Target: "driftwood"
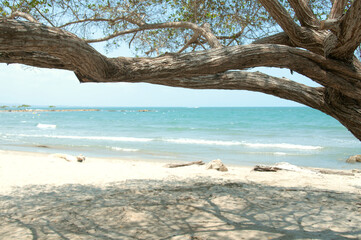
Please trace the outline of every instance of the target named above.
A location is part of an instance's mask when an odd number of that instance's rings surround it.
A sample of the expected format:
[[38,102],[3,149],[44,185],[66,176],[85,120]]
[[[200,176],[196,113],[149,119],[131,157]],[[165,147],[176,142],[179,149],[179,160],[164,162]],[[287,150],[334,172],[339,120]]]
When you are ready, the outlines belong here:
[[324,169],[314,169],[320,173],[325,174],[343,175],[346,176],[353,176],[356,174],[349,172],[336,170]]
[[206,164],[202,161],[196,161],[187,163],[175,164],[168,164],[163,167],[169,168],[173,168],[182,167],[194,165],[202,165]]
[[274,165],[256,165],[253,169],[254,171],[267,172],[276,172],[280,170],[294,171],[297,172],[315,173],[328,174],[340,175],[347,176],[354,176],[355,174],[351,172],[339,170],[324,169],[316,168],[306,168],[298,167],[294,165],[287,163],[277,163]]
[[81,154],[77,156],[73,156],[68,154],[64,154],[56,153],[57,154],[52,154],[53,157],[60,158],[66,160],[68,162],[84,162],[86,158],[86,157]]
[[258,165],[256,165],[253,170],[255,171],[266,172],[275,172],[279,170],[283,170],[282,169],[274,166]]

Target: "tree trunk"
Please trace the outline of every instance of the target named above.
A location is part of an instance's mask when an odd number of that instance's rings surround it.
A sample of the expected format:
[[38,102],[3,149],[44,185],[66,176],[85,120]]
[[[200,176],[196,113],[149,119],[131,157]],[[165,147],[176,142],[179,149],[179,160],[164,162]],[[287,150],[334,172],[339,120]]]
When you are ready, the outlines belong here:
[[325,95],[325,100],[327,107],[325,113],[328,114],[338,120],[342,124],[357,138],[361,141],[361,104],[360,100],[356,100],[343,95],[343,94],[336,90],[330,88],[326,88]]

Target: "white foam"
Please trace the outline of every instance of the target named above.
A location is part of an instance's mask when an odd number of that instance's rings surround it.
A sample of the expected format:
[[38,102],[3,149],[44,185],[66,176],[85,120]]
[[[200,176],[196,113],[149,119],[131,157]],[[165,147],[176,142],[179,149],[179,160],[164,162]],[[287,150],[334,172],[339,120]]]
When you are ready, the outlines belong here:
[[212,140],[194,139],[181,138],[179,139],[166,139],[163,141],[169,142],[183,144],[191,144],[210,145],[216,145],[227,146],[242,145],[242,143],[241,142],[231,141],[224,141]]
[[245,146],[255,148],[272,148],[289,149],[308,150],[318,150],[324,148],[320,146],[301,145],[293,144],[282,143],[278,144],[272,144],[254,143],[244,143]]
[[136,152],[140,150],[138,149],[124,148],[116,147],[111,147],[109,148],[116,151],[129,152]]
[[43,129],[55,129],[56,127],[56,125],[50,124],[43,124],[39,123],[38,125],[37,123],[37,127]]
[[274,152],[271,154],[276,155],[282,156],[289,155],[287,153],[283,152]]
[[[189,144],[210,145],[231,146],[235,146],[239,145],[247,147],[256,148],[272,148],[285,149],[306,150],[318,150],[324,148],[320,146],[301,145],[284,143],[275,144],[255,143],[251,143],[236,141],[228,141],[214,140],[194,139],[184,138],[180,138],[178,139],[166,139],[163,141],[170,142],[180,144]],[[284,155],[284,153],[280,152],[276,152],[273,154],[278,155]]]
[[117,137],[97,136],[82,136],[62,135],[31,135],[19,134],[19,136],[32,137],[40,137],[51,138],[68,139],[87,140],[107,140],[111,141],[128,142],[148,142],[154,140],[152,139],[148,138],[144,138],[124,137]]

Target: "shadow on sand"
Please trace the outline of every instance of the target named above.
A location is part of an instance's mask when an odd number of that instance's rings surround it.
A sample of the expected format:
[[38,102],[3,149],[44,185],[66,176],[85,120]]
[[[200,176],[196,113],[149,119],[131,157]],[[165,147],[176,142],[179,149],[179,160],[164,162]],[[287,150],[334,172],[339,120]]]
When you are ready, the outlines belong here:
[[41,186],[37,185],[16,189],[10,195],[0,196],[0,239],[199,239],[342,239],[361,239],[361,211],[359,207],[360,195],[312,189],[281,188],[238,182],[227,182],[206,178],[200,178],[196,180],[180,181],[133,180],[102,187],[87,185]]

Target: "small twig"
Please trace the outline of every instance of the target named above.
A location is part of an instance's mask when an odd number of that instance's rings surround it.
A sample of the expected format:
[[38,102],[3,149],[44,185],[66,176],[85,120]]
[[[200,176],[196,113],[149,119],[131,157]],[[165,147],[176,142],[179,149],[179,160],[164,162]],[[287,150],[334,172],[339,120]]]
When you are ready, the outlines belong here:
[[138,32],[135,32],[132,38],[129,43],[129,49],[131,46],[131,44],[135,38]]

